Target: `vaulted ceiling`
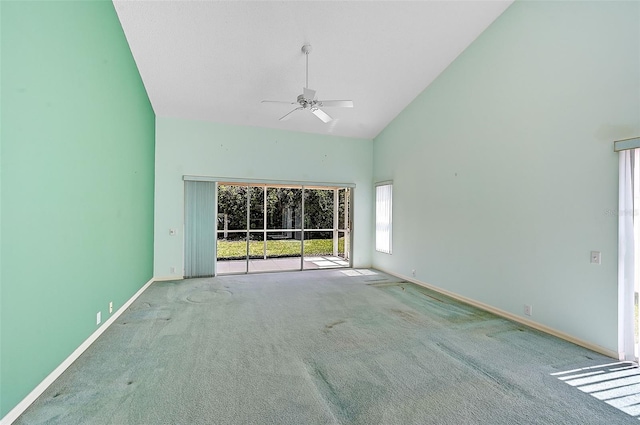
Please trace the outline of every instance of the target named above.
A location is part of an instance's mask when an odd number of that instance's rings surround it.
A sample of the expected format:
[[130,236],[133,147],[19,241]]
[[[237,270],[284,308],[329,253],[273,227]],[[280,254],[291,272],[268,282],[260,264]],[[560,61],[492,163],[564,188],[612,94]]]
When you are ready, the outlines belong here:
[[[510,5],[512,1],[308,1],[173,1],[114,0],[115,7],[156,115],[160,117],[169,117],[371,139],[377,135]],[[305,55],[300,48],[305,44],[313,46],[309,58],[309,87],[316,90],[319,99],[351,99],[355,108],[324,108],[335,119],[326,124],[307,111],[299,111],[285,121],[279,121],[294,105],[260,103],[263,98],[295,102],[305,84]]]

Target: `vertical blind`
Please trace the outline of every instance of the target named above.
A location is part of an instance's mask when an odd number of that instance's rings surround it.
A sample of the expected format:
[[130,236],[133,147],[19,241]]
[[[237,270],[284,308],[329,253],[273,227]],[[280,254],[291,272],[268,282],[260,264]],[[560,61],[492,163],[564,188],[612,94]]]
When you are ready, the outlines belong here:
[[376,186],[376,250],[380,252],[391,253],[392,229],[392,184],[381,184]]
[[640,289],[640,224],[637,220],[640,206],[640,148],[640,137],[614,141],[614,151],[619,152],[619,168],[618,227],[618,351],[620,360],[638,361],[639,349],[636,335],[638,331],[638,320],[636,316],[636,298]]
[[638,203],[640,196],[640,174],[639,170],[640,154],[639,148],[629,150],[621,150],[619,154],[619,198],[618,219],[618,257],[619,331],[618,336],[619,356],[620,360],[637,361],[638,355],[637,341],[635,335],[638,324],[635,314],[635,298],[638,291],[638,285],[639,271],[638,266],[640,251],[638,247],[639,241],[639,224],[635,219],[638,213]]
[[207,181],[185,181],[185,277],[203,277],[214,276],[215,272],[216,227],[215,208],[216,183]]

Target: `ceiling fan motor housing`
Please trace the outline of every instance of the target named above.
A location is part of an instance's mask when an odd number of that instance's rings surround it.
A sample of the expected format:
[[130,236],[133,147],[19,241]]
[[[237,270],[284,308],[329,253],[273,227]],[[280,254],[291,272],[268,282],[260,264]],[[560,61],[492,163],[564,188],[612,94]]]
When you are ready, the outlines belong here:
[[313,106],[313,105],[317,102],[312,99],[306,99],[304,96],[304,94],[300,94],[297,98],[297,102],[305,109]]

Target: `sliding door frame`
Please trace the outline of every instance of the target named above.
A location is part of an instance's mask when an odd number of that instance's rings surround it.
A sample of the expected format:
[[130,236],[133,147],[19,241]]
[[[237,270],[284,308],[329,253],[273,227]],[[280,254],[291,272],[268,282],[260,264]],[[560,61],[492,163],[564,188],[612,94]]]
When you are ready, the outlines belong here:
[[[245,272],[229,273],[224,274],[250,274],[250,237],[252,233],[263,233],[263,254],[266,260],[267,246],[267,233],[272,232],[301,232],[300,268],[294,271],[309,270],[304,267],[305,256],[304,252],[305,232],[318,232],[323,231],[330,232],[333,236],[333,255],[338,252],[338,245],[336,236],[342,232],[345,236],[344,255],[348,263],[348,267],[352,267],[353,227],[353,207],[354,192],[356,185],[352,183],[293,181],[288,181],[216,177],[184,175],[183,181],[200,181],[215,182],[215,221],[218,222],[218,185],[233,185],[251,187],[264,187],[263,204],[263,214],[266,215],[267,207],[267,187],[284,187],[301,189],[301,223],[300,228],[290,229],[268,229],[266,219],[263,222],[262,230],[251,229],[250,221],[251,209],[251,194],[247,193],[246,229],[229,231],[234,233],[245,232],[246,247]],[[333,225],[331,229],[305,229],[305,191],[309,189],[334,190]],[[339,228],[339,206],[340,190],[345,190],[345,215],[342,229]],[[215,237],[216,245],[213,270],[217,276],[219,274],[217,265],[218,261],[217,244],[219,231],[216,227]]]

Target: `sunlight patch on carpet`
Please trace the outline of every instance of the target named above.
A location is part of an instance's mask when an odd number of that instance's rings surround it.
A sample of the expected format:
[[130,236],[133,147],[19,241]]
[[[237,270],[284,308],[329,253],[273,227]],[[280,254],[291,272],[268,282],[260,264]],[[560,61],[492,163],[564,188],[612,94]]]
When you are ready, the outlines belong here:
[[329,268],[345,267],[350,264],[342,258],[338,257],[330,256],[325,256],[323,257],[305,257],[303,261],[312,263],[320,269]]
[[576,388],[630,415],[640,419],[640,368],[632,362],[617,362],[607,364],[576,369],[550,374]]
[[349,276],[366,276],[377,275],[378,273],[372,270],[366,269],[352,269],[348,270],[342,270],[341,272],[346,275]]

